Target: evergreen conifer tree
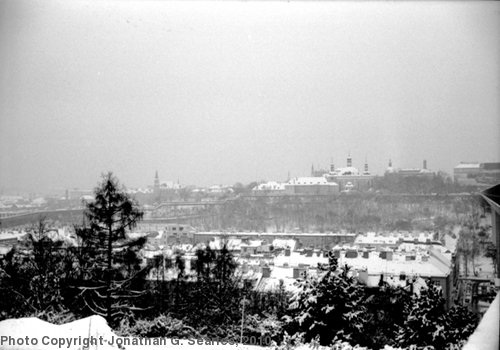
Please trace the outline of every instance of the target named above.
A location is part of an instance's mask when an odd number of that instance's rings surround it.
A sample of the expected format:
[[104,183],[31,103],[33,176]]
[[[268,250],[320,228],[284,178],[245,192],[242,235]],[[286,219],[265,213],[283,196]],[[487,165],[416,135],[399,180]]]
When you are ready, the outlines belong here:
[[103,176],[103,181],[95,188],[95,200],[87,203],[84,215],[88,223],[76,231],[81,242],[79,247],[80,287],[85,306],[93,313],[104,316],[111,324],[120,316],[134,308],[132,299],[141,295],[141,284],[136,282],[145,278],[148,267],[142,267],[139,252],[146,241],[146,237],[131,238],[127,231],[134,228],[143,215],[137,203],[124,192],[115,176],[110,172]]

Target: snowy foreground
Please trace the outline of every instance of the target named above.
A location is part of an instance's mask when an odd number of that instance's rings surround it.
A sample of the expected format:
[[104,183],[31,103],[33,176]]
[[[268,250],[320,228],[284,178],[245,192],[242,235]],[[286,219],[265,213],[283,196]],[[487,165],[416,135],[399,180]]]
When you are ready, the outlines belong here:
[[135,350],[144,349],[161,350],[167,349],[176,350],[201,349],[212,350],[228,350],[233,349],[252,350],[259,349],[259,347],[239,344],[225,344],[213,342],[211,344],[201,340],[191,339],[146,338],[120,337],[113,333],[103,318],[97,315],[86,318],[62,325],[55,325],[36,318],[25,318],[5,320],[0,322],[0,349],[11,350],[47,350],[58,349],[81,350],[85,349],[94,350],[116,350],[120,349]]
[[[5,320],[0,322],[0,350],[57,350],[61,349],[78,350],[149,350],[192,350],[196,349],[213,350],[269,350],[274,348],[237,344],[226,344],[195,339],[147,338],[120,337],[113,333],[103,317],[93,316],[62,325],[55,325],[36,318],[25,318]],[[365,349],[358,347],[352,347],[345,343],[330,348],[322,347],[316,347],[317,350],[329,350],[336,349],[340,350]],[[311,346],[303,345],[294,350],[311,350]],[[386,347],[385,350],[392,350],[392,347]]]
[[[264,350],[273,348],[238,344],[225,344],[221,342],[211,342],[195,339],[148,338],[120,337],[113,333],[103,317],[97,316],[92,316],[62,325],[55,325],[36,318],[23,318],[0,321],[0,350],[57,350],[61,349],[78,350],[164,350],[168,349],[175,350],[191,350],[195,349],[218,350]],[[497,350],[499,345],[500,297],[499,293],[484,316],[476,331],[469,339],[463,350]],[[316,350],[344,350],[365,349],[357,346],[352,347],[344,343],[329,348],[316,346]],[[294,350],[311,350],[310,346],[304,345]],[[383,350],[397,350],[397,348],[386,346]]]

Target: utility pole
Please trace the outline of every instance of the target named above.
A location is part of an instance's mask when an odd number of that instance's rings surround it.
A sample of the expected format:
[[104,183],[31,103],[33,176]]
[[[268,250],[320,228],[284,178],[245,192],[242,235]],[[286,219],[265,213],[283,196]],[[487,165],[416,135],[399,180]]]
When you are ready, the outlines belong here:
[[240,343],[243,344],[243,338],[244,320],[244,316],[246,300],[246,296],[244,294],[243,299],[241,303],[242,305],[242,317],[241,322],[240,339]]

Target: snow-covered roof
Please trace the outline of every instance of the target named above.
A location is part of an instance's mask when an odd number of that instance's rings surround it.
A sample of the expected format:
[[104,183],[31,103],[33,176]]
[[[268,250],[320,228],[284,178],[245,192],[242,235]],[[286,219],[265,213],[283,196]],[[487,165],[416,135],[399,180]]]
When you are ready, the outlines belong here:
[[240,236],[253,237],[257,236],[264,237],[273,237],[277,236],[284,237],[290,237],[291,239],[295,237],[312,237],[310,236],[319,237],[317,236],[326,237],[352,237],[357,235],[356,233],[344,232],[328,232],[324,233],[314,232],[295,233],[285,232],[234,232],[210,231],[206,232],[199,231],[201,232],[196,232],[196,235],[201,236],[218,236],[233,237]]
[[[450,273],[451,261],[438,251],[433,250],[429,250],[430,254],[426,253],[410,254],[395,252],[392,255],[392,260],[384,259],[380,256],[380,252],[369,252],[365,258],[359,251],[356,257],[346,257],[346,252],[340,251],[339,262],[340,265],[346,264],[357,270],[363,270],[367,271],[369,275],[378,275],[382,274],[397,275],[404,273],[408,275],[416,275],[426,277],[430,276],[439,277],[445,277]],[[328,263],[328,257],[322,253],[318,256],[315,252],[310,256],[296,252],[292,252],[290,256],[280,255],[274,258],[274,263],[275,267],[296,267],[300,264],[312,267],[316,267],[319,263],[324,264]]]
[[338,186],[337,184],[332,182],[328,182],[326,178],[324,177],[298,177],[290,180],[287,184],[290,185],[321,185]]
[[343,167],[341,168],[337,168],[334,172],[335,175],[341,175],[339,176],[348,175],[359,175],[359,171],[357,168],[353,167]]
[[32,201],[32,204],[37,205],[42,205],[47,203],[47,202],[44,198],[40,197],[37,198]]
[[0,233],[0,241],[5,240],[9,240],[15,238],[19,239],[20,238],[24,237],[26,234],[26,232],[22,231],[21,232],[17,231],[6,231],[8,232],[3,231],[1,232]]
[[339,259],[339,263],[343,264],[347,264],[351,266],[355,269],[366,269],[369,275],[379,275],[381,274],[396,275],[403,273],[407,275],[413,275],[425,277],[446,277],[450,272],[450,265],[446,265],[446,259],[441,260],[442,255],[439,259],[434,255],[428,256],[427,260],[422,259],[423,254],[415,256],[415,260],[407,260],[407,254],[393,254],[392,260],[384,259],[380,257],[378,252],[370,252],[368,258],[363,258],[360,254],[355,258],[346,258],[342,254]]
[[324,264],[328,263],[328,257],[322,255],[312,254],[312,256],[307,256],[298,252],[292,252],[288,257],[283,253],[274,258],[274,263],[276,267],[298,267],[299,264],[304,265],[308,265],[311,267],[317,267],[318,263]]
[[160,187],[162,189],[180,189],[181,187],[182,186],[178,183],[171,181],[161,182]]
[[355,240],[354,244],[395,244],[399,241],[400,237],[394,236],[366,235],[359,235]]
[[397,171],[400,173],[420,173],[422,169],[418,168],[402,168]]
[[250,247],[258,247],[262,246],[263,242],[262,240],[251,240],[247,242],[249,243],[245,243],[241,244],[241,246]]
[[127,234],[128,238],[133,239],[137,239],[141,237],[148,237],[149,235],[149,233],[145,232],[128,232]]
[[273,181],[268,181],[270,182],[262,183],[253,188],[253,190],[261,191],[270,190],[283,190],[285,189],[285,185],[284,183],[280,183]]
[[153,189],[149,188],[144,189],[142,188],[131,188],[126,190],[126,193],[131,194],[141,193],[146,194],[153,193]]
[[8,254],[11,249],[12,249],[12,246],[4,246],[0,245],[0,255],[4,255]]
[[292,250],[292,251],[295,249],[296,241],[295,239],[274,239],[272,243],[273,247],[277,248],[281,248],[285,249],[288,248]]
[[385,233],[367,232],[367,233],[358,235],[355,240],[355,244],[396,244],[399,240],[416,242],[417,243],[426,243],[433,240],[433,232],[397,232]]
[[479,162],[475,163],[477,162],[464,163],[466,162],[462,163],[461,163],[454,167],[456,169],[466,169],[473,168],[478,169],[480,168],[480,164]]

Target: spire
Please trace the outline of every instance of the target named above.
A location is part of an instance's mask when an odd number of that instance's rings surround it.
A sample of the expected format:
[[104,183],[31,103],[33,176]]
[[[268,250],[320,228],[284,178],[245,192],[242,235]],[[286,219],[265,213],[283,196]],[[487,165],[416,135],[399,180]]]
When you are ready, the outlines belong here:
[[367,176],[369,173],[368,165],[367,161],[367,157],[365,157],[364,172]]
[[312,163],[311,168],[311,176],[314,176],[314,166]]
[[154,183],[154,188],[157,189],[159,188],[160,184],[159,179],[158,172],[156,169]]
[[427,168],[427,161],[425,160],[423,160],[423,169],[426,170]]

